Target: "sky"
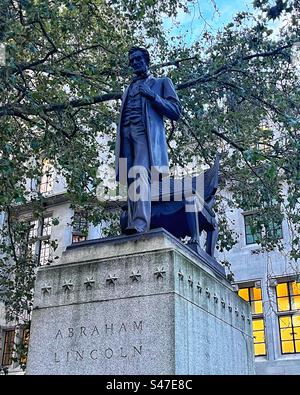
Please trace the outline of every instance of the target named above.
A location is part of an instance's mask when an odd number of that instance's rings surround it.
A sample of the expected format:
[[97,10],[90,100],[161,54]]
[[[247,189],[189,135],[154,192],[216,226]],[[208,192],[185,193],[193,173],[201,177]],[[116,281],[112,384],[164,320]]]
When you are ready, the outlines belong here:
[[[188,37],[189,44],[196,41],[201,37],[202,33],[206,30],[212,33],[216,33],[220,29],[230,22],[236,13],[242,11],[253,11],[252,4],[252,0],[197,0],[190,8],[190,15],[180,11],[176,20],[172,19],[167,19],[164,24],[166,29],[171,29],[171,35],[185,36]],[[217,6],[218,11],[215,9],[214,4]],[[179,25],[175,25],[178,23],[179,21]]]

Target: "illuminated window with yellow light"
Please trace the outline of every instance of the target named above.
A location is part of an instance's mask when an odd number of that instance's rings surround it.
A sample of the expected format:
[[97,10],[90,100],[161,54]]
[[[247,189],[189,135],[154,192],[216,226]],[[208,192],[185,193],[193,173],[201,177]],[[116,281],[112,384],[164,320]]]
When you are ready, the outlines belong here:
[[265,328],[264,324],[262,295],[261,288],[249,287],[247,288],[242,288],[238,290],[238,295],[246,301],[250,303],[252,315],[252,324],[254,344],[254,350],[255,356],[265,356],[266,354]]
[[251,310],[252,314],[263,314],[263,310],[262,295],[261,288],[250,287],[248,288],[243,288],[239,289],[238,294],[241,297],[246,301],[250,303],[251,307]]
[[[300,353],[300,282],[292,281],[281,283],[276,286],[277,302],[277,307],[280,314],[279,318],[279,328],[282,354]],[[288,312],[291,314],[282,314],[282,312]]]
[[278,311],[281,312],[281,311],[300,310],[300,282],[299,282],[289,281],[291,282],[286,282],[278,284],[276,287],[277,299],[277,303]]
[[265,356],[266,354],[266,345],[265,336],[264,319],[262,318],[253,318],[252,321],[253,332],[254,344],[254,350],[255,356]]

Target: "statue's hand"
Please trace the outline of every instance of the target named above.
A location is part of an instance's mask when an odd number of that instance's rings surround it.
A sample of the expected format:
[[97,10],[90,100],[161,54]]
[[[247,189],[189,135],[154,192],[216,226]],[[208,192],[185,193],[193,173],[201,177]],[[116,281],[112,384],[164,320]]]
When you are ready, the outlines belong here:
[[148,99],[153,100],[155,99],[155,93],[144,83],[140,85],[140,93],[145,97]]

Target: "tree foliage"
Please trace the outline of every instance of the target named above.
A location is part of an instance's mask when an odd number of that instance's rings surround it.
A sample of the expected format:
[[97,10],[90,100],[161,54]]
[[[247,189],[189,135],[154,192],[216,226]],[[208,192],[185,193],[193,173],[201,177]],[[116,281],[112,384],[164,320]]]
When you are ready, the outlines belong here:
[[[147,46],[152,56],[152,72],[158,76],[167,74],[175,84],[183,106],[183,118],[175,127],[168,126],[168,137],[172,164],[186,165],[195,155],[199,164],[212,164],[216,151],[222,152],[222,188],[227,191],[227,206],[220,202],[217,208],[221,226],[219,250],[230,249],[235,242],[227,216],[227,208],[259,209],[261,221],[257,226],[287,217],[291,232],[290,258],[296,260],[300,258],[299,237],[300,218],[299,211],[300,186],[299,91],[299,68],[294,60],[299,39],[299,0],[276,1],[254,0],[254,13],[241,12],[221,31],[214,35],[207,31],[197,41],[188,45],[169,36],[164,27],[164,18],[177,16],[179,11],[187,12],[196,1],[112,0],[2,0],[0,19],[0,38],[6,49],[6,63],[0,66],[0,178],[0,210],[6,213],[7,222],[2,231],[0,270],[2,274],[0,286],[11,318],[31,309],[32,288],[36,263],[30,258],[22,244],[27,224],[15,220],[19,206],[30,203],[36,218],[41,216],[45,207],[45,198],[34,189],[28,189],[28,180],[40,178],[43,160],[47,158],[67,180],[69,196],[72,204],[85,208],[89,214],[89,220],[97,224],[108,215],[100,204],[96,204],[96,187],[103,181],[96,170],[113,158],[115,131],[113,125],[117,123],[122,92],[130,79],[126,52],[133,44]],[[283,248],[275,236],[267,232],[261,242],[266,249]],[[108,145],[100,146],[98,136],[108,138]],[[109,149],[104,160],[99,157],[99,151]]]

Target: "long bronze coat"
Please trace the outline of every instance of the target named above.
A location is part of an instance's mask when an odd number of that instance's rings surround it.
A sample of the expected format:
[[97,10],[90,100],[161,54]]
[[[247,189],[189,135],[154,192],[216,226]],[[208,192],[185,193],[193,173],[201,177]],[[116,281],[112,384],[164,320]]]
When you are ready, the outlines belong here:
[[[142,96],[142,104],[143,118],[145,122],[148,141],[148,146],[150,162],[151,166],[159,167],[163,166],[168,167],[168,156],[164,122],[163,117],[176,121],[179,119],[181,112],[181,106],[172,81],[168,77],[159,78],[155,78],[151,75],[146,78],[145,82],[156,95],[155,100],[151,101]],[[128,86],[122,97],[122,104],[119,123],[118,127],[115,153],[116,157],[116,173],[117,181],[119,178],[119,158],[122,157],[122,116],[129,88]]]

